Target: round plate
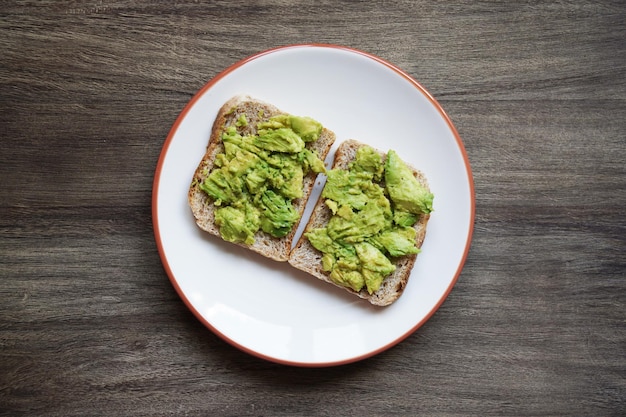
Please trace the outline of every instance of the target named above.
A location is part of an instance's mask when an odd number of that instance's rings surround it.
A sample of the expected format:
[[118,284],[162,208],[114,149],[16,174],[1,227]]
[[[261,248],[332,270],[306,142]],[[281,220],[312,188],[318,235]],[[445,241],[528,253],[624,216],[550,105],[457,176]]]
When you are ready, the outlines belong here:
[[[458,133],[441,107],[425,89],[402,70],[379,58],[357,50],[331,45],[295,45],[265,51],[235,64],[223,71],[200,90],[183,110],[168,135],[158,162],[153,187],[153,226],[160,256],[174,288],[196,317],[224,340],[253,355],[280,363],[301,366],[331,366],[356,361],[383,351],[404,339],[424,323],[437,309],[451,290],[460,273],[470,245],[474,219],[474,189],[468,158]],[[337,134],[337,140],[326,162],[331,160],[337,146],[346,139],[356,139],[384,151],[395,149],[404,160],[424,172],[435,196],[433,213],[428,225],[426,237],[403,295],[391,306],[378,307],[283,263],[273,261],[207,234],[197,227],[187,203],[187,192],[194,172],[205,151],[212,123],[220,107],[231,97],[242,93],[267,102],[289,113],[312,117]],[[319,182],[315,194],[319,194]]]

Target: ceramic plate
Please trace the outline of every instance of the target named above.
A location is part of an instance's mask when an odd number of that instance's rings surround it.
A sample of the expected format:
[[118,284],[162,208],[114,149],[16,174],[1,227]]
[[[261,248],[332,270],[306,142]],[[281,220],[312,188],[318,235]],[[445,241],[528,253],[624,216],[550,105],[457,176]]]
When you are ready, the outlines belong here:
[[[279,363],[301,366],[331,366],[356,361],[376,354],[401,341],[422,325],[437,309],[451,290],[460,273],[469,248],[474,220],[473,182],[467,157],[459,135],[441,107],[422,86],[397,67],[368,53],[331,45],[296,45],[265,51],[232,65],[213,79],[194,96],[175,122],[164,144],[154,179],[152,208],[155,237],[163,264],[174,287],[184,302],[201,322],[226,341],[250,354]],[[222,104],[239,93],[272,103],[286,112],[313,117],[336,133],[337,140],[327,160],[331,159],[339,143],[352,137],[384,151],[395,149],[405,160],[425,173],[435,196],[434,208],[423,245],[404,293],[395,303],[387,307],[377,307],[282,263],[272,261],[200,231],[187,204],[187,192],[193,173],[205,150],[213,120]]]

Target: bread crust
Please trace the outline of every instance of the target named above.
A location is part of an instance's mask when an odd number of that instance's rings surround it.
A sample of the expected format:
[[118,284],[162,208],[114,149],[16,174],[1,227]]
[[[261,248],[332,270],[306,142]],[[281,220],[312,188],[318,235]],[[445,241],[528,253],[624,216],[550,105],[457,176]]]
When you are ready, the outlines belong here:
[[[365,288],[359,291],[334,283],[327,272],[323,271],[321,261],[322,253],[313,247],[307,238],[303,234],[292,251],[288,262],[296,268],[306,272],[322,280],[345,290],[378,306],[386,306],[391,304],[400,297],[406,286],[418,254],[402,256],[394,259],[395,271],[384,279],[380,289],[370,295]],[[366,145],[355,140],[347,140],[340,145],[336,152],[333,168],[347,169],[350,162],[354,160],[358,149]],[[331,210],[324,204],[324,199],[320,196],[312,212],[305,229],[305,233],[313,229],[326,226],[332,215]],[[421,214],[414,226],[416,233],[415,243],[418,248],[422,246],[426,233],[426,228],[431,214]],[[424,174],[412,167],[415,176],[421,184],[428,188],[428,183]],[[378,151],[385,161],[385,153]]]
[[[213,124],[210,136],[205,153],[194,173],[188,193],[188,203],[192,211],[197,225],[203,230],[220,238],[219,227],[215,225],[215,207],[211,198],[198,187],[212,170],[217,154],[224,152],[224,148],[221,138],[222,134],[227,127],[234,125],[240,116],[244,113],[248,122],[247,126],[237,126],[237,131],[243,135],[256,133],[256,125],[262,121],[267,121],[270,117],[281,114],[288,114],[271,104],[246,96],[235,96],[229,100],[220,108]],[[297,223],[288,234],[281,238],[274,237],[260,230],[255,234],[255,242],[251,245],[240,243],[235,243],[269,258],[282,262],[287,261],[292,245],[292,241],[297,229]],[[325,159],[336,138],[333,132],[324,128],[318,140],[307,143],[306,147],[317,152],[321,160]],[[311,172],[303,178],[303,197],[294,200],[294,206],[301,218],[317,177],[317,173]]]

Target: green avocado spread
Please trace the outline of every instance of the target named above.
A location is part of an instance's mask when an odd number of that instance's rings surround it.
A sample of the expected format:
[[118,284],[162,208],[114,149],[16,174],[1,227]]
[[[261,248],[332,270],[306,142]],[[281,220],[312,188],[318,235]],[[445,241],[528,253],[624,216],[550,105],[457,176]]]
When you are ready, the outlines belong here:
[[327,172],[327,180],[321,196],[333,214],[326,227],[314,229],[304,234],[312,245],[322,253],[322,266],[333,282],[359,291],[364,288],[371,294],[379,289],[385,277],[395,271],[394,258],[420,252],[415,243],[416,232],[413,227],[421,215],[432,212],[433,194],[417,181],[409,167],[400,159],[395,151],[390,150],[384,163],[379,153],[370,147],[365,146],[358,149],[355,159],[346,170],[334,169]]
[[320,173],[325,171],[324,164],[315,152],[305,147],[306,143],[318,140],[323,128],[320,123],[310,118],[290,115],[278,115],[258,124],[256,135],[241,135],[236,128],[249,125],[247,120],[243,114],[230,126],[225,129],[222,135],[224,151],[216,156],[213,169],[198,187],[209,195],[216,207],[215,214],[215,222],[223,239],[232,242],[255,243],[254,234],[260,230],[278,238],[287,235],[299,219],[299,214],[293,204],[294,200],[303,196],[303,178],[310,172]]

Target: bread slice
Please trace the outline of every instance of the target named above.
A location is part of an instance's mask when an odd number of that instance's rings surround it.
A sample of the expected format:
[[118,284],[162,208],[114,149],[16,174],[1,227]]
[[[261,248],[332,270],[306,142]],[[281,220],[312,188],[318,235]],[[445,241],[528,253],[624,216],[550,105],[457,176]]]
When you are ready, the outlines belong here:
[[[221,138],[222,134],[227,127],[234,125],[241,115],[244,113],[248,122],[247,126],[237,126],[237,131],[243,135],[256,133],[256,127],[259,122],[267,121],[270,117],[285,113],[273,105],[247,96],[235,96],[225,103],[220,109],[214,122],[205,153],[194,174],[188,193],[188,202],[197,224],[202,230],[219,237],[219,227],[215,225],[215,207],[212,203],[211,198],[198,187],[212,170],[216,155],[225,151]],[[281,238],[274,237],[260,230],[255,235],[255,242],[251,246],[241,242],[237,244],[272,259],[279,261],[287,261],[292,245],[292,241],[297,228],[297,223],[289,234]],[[324,128],[318,140],[306,144],[307,148],[317,151],[319,157],[323,162],[335,140],[335,134],[331,131]],[[294,206],[301,217],[316,180],[317,174],[311,171],[303,180],[303,197],[294,200]]]
[[[386,306],[397,300],[403,292],[408,281],[417,256],[416,254],[399,257],[395,259],[396,270],[384,280],[379,290],[370,295],[365,288],[358,292],[350,288],[336,284],[329,278],[329,274],[322,269],[321,259],[323,254],[313,247],[303,234],[292,251],[288,262],[296,268],[306,272],[320,279],[343,289],[378,306]],[[366,144],[353,140],[349,140],[342,143],[336,152],[333,168],[347,169],[350,162],[355,159],[357,150]],[[325,227],[332,215],[330,209],[326,206],[324,199],[320,197],[313,210],[304,232],[317,228]],[[426,234],[426,229],[430,214],[421,214],[414,226],[416,230],[416,247],[421,248]],[[411,167],[415,176],[422,185],[429,187],[424,174]],[[384,163],[386,155],[380,151]]]

